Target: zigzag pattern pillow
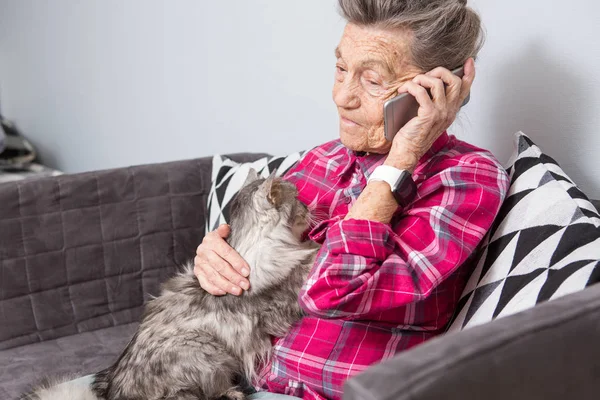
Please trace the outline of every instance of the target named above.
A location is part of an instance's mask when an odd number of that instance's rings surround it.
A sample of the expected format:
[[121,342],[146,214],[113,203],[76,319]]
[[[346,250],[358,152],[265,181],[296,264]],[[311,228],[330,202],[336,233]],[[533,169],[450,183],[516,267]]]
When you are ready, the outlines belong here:
[[259,176],[266,178],[274,171],[276,171],[276,176],[282,176],[296,164],[305,152],[297,152],[287,156],[267,157],[262,158],[253,162],[243,163],[236,162],[226,157],[216,155],[213,157],[212,174],[212,183],[208,198],[207,212],[208,216],[205,228],[206,233],[216,229],[220,225],[228,222],[230,214],[230,202],[235,195],[241,188],[251,167],[257,171]]
[[600,281],[600,216],[588,199],[575,185],[554,160],[545,154],[521,131],[516,136],[517,151],[507,169],[511,177],[509,193],[488,235],[477,266],[464,291],[454,320],[448,330],[455,331],[471,327],[530,308],[541,302],[554,299],[575,292]]

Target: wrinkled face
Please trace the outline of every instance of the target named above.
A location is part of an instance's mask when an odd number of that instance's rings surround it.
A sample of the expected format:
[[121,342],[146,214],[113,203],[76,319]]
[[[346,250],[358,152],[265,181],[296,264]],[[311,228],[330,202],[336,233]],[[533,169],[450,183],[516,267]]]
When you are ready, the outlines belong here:
[[403,82],[410,80],[422,72],[410,64],[409,34],[401,30],[391,30],[360,26],[348,23],[336,51],[336,65],[335,82],[333,88],[333,98],[340,116],[340,137],[343,144],[351,150],[378,153],[387,153],[392,145],[384,138],[383,106],[386,101],[396,96],[398,89]]
[[289,229],[296,238],[300,240],[308,225],[309,215],[307,207],[297,199],[298,193],[294,184],[272,176],[266,179],[257,177],[255,172],[252,170],[244,186],[232,201],[231,210],[231,222],[232,230],[247,232],[253,231],[259,234],[267,236],[277,228],[282,227]]

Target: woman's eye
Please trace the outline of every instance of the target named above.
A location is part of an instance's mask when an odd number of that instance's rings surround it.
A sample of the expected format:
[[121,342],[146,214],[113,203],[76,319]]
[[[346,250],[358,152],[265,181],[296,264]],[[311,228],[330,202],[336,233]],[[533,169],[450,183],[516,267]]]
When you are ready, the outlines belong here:
[[340,66],[336,66],[337,71],[340,72],[346,72],[346,70]]
[[366,72],[362,77],[364,84],[373,87],[377,87],[377,88],[382,86],[381,80],[379,78],[376,74],[370,72]]
[[369,79],[365,77],[363,78],[365,83],[365,84],[372,87],[376,87],[378,88],[382,86],[382,84],[378,81],[373,79]]

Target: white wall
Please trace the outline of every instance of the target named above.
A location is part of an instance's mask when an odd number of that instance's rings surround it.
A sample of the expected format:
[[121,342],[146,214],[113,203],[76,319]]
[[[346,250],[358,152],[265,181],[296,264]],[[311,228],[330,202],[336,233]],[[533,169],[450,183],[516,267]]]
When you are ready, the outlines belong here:
[[336,118],[330,92],[333,74],[333,50],[343,25],[330,1],[233,0],[229,1],[183,0],[0,0],[0,79],[3,112],[17,123],[38,146],[47,163],[70,172],[231,152],[254,151],[284,153],[314,146],[336,137]]
[[487,41],[480,58],[472,100],[462,117],[462,122],[455,130],[463,139],[493,150],[501,161],[506,160],[512,151],[511,139],[513,132],[521,130],[528,134],[545,152],[555,158],[571,178],[591,197],[600,198],[600,83],[600,3],[594,0],[572,0],[568,2],[555,2],[544,0],[495,0],[469,1],[481,14],[488,33]]
[[[337,118],[330,92],[333,76],[333,51],[344,25],[335,10],[335,0],[237,0],[219,1],[197,0],[51,0],[0,0],[0,93],[3,113],[15,120],[38,147],[48,164],[69,172],[194,157],[226,152],[259,151],[281,154],[314,146],[337,136]],[[512,133],[522,129],[559,162],[590,196],[600,198],[600,136],[595,132],[600,123],[600,41],[592,35],[598,32],[600,4],[592,0],[576,0],[558,5],[544,0],[469,1],[481,14],[489,36],[477,66],[478,75],[470,102],[451,131],[464,139],[491,149],[504,162],[512,149]]]

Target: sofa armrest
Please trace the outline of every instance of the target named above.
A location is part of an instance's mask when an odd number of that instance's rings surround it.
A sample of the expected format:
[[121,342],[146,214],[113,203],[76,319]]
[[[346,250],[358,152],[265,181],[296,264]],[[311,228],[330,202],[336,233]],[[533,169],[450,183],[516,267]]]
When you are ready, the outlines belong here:
[[177,267],[194,257],[196,248],[203,238],[207,196],[211,182],[211,157],[198,159],[35,179],[0,184],[0,350],[25,344],[136,321],[140,316],[144,300],[148,294],[157,294],[160,283],[175,271]]
[[600,283],[581,291],[537,306],[527,311],[463,331],[444,335],[369,369],[346,383],[344,398],[349,400],[390,399],[408,399],[419,400],[436,399],[455,400],[484,399],[488,400],[523,399],[541,399],[550,400],[597,398],[600,375],[600,347],[597,342],[600,335]]

